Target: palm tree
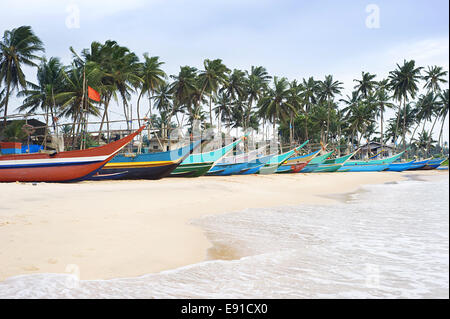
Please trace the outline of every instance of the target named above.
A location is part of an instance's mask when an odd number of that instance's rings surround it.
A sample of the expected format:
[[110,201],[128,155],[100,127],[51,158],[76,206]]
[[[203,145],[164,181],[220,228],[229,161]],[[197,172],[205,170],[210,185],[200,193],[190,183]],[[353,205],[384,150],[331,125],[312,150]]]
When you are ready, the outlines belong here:
[[167,77],[166,73],[160,67],[165,63],[160,61],[158,56],[154,56],[150,57],[148,53],[144,53],[144,61],[141,65],[139,76],[142,80],[140,91],[137,102],[137,109],[138,123],[140,127],[140,112],[139,103],[141,98],[143,94],[147,94],[149,101],[149,114],[151,118],[152,113],[151,111],[152,107],[151,102],[152,96],[156,89],[160,86],[166,82],[164,81]]
[[304,78],[302,81],[302,88],[301,97],[303,101],[304,105],[304,109],[303,110],[305,117],[305,139],[307,140],[309,139],[308,135],[308,115],[313,106],[317,103],[317,101],[316,96],[319,90],[319,82],[313,79],[315,78],[311,77],[306,81]]
[[[161,115],[161,119],[166,119],[163,122],[163,138],[167,138],[169,136],[167,131],[169,127],[171,119],[172,119],[174,110],[173,108],[172,97],[170,90],[169,84],[165,82],[161,83],[155,90],[155,95],[152,97],[155,101],[155,108],[159,111]],[[164,116],[162,115],[164,112]]]
[[[243,99],[245,92],[245,72],[238,69],[234,69],[232,73],[229,75],[219,91],[218,103],[229,102],[230,104],[229,106],[223,105],[217,109],[219,113],[219,125],[218,129],[219,135],[221,130],[220,125],[222,117],[220,115],[221,111],[226,111],[225,117],[229,120],[231,120],[231,115],[232,113],[230,109],[232,105],[235,101],[239,99]],[[230,129],[230,122],[228,122],[228,129]],[[225,92],[225,95],[221,94]]]
[[327,75],[324,81],[319,82],[320,88],[320,97],[325,101],[327,101],[328,107],[327,129],[327,133],[325,136],[325,144],[328,140],[328,137],[330,121],[330,116],[332,99],[341,92],[342,88],[340,85],[344,83],[338,81],[334,81],[332,75]]
[[[440,117],[442,121],[439,138],[438,141],[440,142],[442,136],[444,123],[449,111],[449,89],[445,90],[439,94],[439,103],[440,105],[439,110],[439,117]],[[443,151],[443,147],[444,143],[442,143],[442,149]]]
[[[414,98],[418,90],[417,84],[421,77],[420,75],[422,67],[415,67],[415,61],[413,60],[408,61],[404,60],[403,66],[397,65],[397,69],[393,71],[389,72],[390,87],[393,89],[393,96],[400,102],[399,109],[403,100],[404,112],[403,120],[405,121],[407,116],[406,103],[408,101],[409,97]],[[403,122],[403,136],[404,150],[406,150],[406,122]],[[398,127],[398,123],[400,116],[397,119],[397,129]],[[397,114],[400,115],[400,112]]]
[[358,83],[354,88],[358,94],[360,94],[365,98],[367,98],[368,94],[372,92],[376,86],[377,82],[373,80],[376,76],[375,74],[371,74],[368,72],[362,72],[362,79],[360,80],[354,79],[354,81]]
[[289,84],[289,90],[288,94],[287,103],[293,107],[293,109],[289,110],[289,118],[290,116],[289,125],[289,138],[290,146],[293,146],[295,124],[294,122],[294,118],[299,112],[302,108],[303,104],[303,100],[301,96],[301,93],[303,89],[302,85],[298,84],[296,79]]
[[223,64],[221,59],[217,59],[213,60],[206,59],[204,62],[204,70],[199,72],[199,77],[201,89],[200,97],[206,92],[209,96],[210,123],[212,127],[212,97],[218,90],[221,85],[225,84],[227,78],[227,74],[231,71]]
[[374,123],[374,118],[375,110],[372,104],[367,102],[368,101],[360,100],[355,104],[353,104],[347,109],[346,118],[349,123],[352,134],[352,142],[356,132],[357,133],[360,133],[357,144],[357,148],[359,148],[360,142],[362,138],[365,134],[369,126]]
[[229,95],[224,91],[222,91],[217,95],[215,103],[216,105],[215,111],[217,115],[218,123],[218,128],[219,128],[218,132],[220,136],[220,124],[223,120],[227,121],[228,125],[227,125],[229,130],[231,125],[232,124],[230,124],[232,116],[232,108],[233,102]]
[[276,135],[275,127],[277,119],[286,121],[289,117],[290,111],[295,112],[295,107],[288,103],[289,93],[289,83],[287,79],[283,77],[280,80],[278,77],[274,77],[273,88],[270,88],[266,95],[262,97],[259,101],[259,113],[266,117],[271,119],[273,127],[273,133],[275,137]]
[[448,72],[443,70],[443,68],[439,66],[428,66],[428,70],[425,71],[425,76],[424,74],[423,78],[426,82],[424,86],[428,91],[428,92],[432,91],[436,94],[441,91],[440,84],[444,84],[448,81],[444,78],[447,76]]
[[0,43],[0,84],[3,82],[6,87],[4,105],[4,118],[3,125],[6,126],[9,97],[12,91],[20,87],[25,90],[27,86],[27,82],[21,66],[28,66],[35,67],[38,65],[34,62],[40,58],[34,54],[45,51],[41,40],[35,35],[30,26],[22,26],[11,30],[6,30]]
[[[54,96],[56,104],[60,105],[59,112],[60,110],[59,116],[72,118],[73,123],[72,128],[72,134],[73,138],[72,143],[72,147],[74,147],[76,143],[76,138],[79,134],[81,126],[84,116],[89,115],[99,116],[100,112],[94,102],[90,99],[85,99],[86,93],[84,87],[83,78],[84,68],[78,67],[74,64],[70,67],[66,67],[62,70],[63,80],[62,86],[59,93]],[[85,73],[87,81],[95,86],[94,83],[98,83],[99,79],[97,78],[97,74],[95,70],[87,69]]]
[[427,121],[431,121],[434,114],[435,114],[438,104],[437,98],[432,91],[428,93],[420,96],[418,99],[416,105],[417,115],[418,124],[423,123],[423,125],[422,134],[425,130],[425,125]]
[[378,104],[378,109],[376,113],[380,116],[380,140],[382,150],[384,141],[383,132],[384,119],[383,119],[386,108],[390,108],[391,109],[395,107],[391,101],[391,97],[388,93],[388,84],[389,82],[387,78],[383,80],[376,83],[376,89],[374,97],[374,103]]
[[194,93],[198,90],[197,85],[197,69],[194,67],[184,66],[180,67],[180,71],[177,75],[173,75],[169,76],[173,79],[173,81],[170,86],[170,92],[173,96],[174,102],[174,108],[179,109],[186,108],[190,116],[190,117],[194,117],[194,112],[192,104],[192,97]]
[[19,111],[26,111],[34,114],[39,107],[45,114],[46,124],[44,140],[44,150],[46,147],[46,143],[48,131],[49,112],[51,116],[54,130],[56,131],[55,120],[55,115],[57,104],[56,106],[55,94],[59,93],[62,87],[63,77],[62,72],[63,68],[59,59],[52,57],[48,61],[44,58],[38,68],[37,75],[38,85],[29,83],[29,88],[19,92],[17,96],[25,97],[23,103],[19,108]]
[[[87,65],[91,69],[95,69],[101,77],[101,79],[96,88],[101,93],[101,102],[104,108],[99,131],[100,133],[106,120],[107,128],[108,141],[110,132],[108,110],[110,102],[113,97],[117,103],[117,94],[116,96],[117,87],[113,75],[115,71],[115,67],[118,62],[119,57],[122,50],[116,41],[107,40],[104,44],[95,41],[91,43],[90,49],[83,49],[81,54],[84,58],[84,60],[78,57],[78,56],[72,48],[71,49],[74,55],[75,61],[78,61],[79,66]],[[98,136],[99,143],[101,138],[101,133]]]
[[245,94],[247,102],[244,108],[244,112],[243,114],[244,118],[242,123],[245,131],[248,127],[253,108],[253,104],[254,102],[258,103],[259,99],[263,96],[263,94],[266,90],[271,77],[265,68],[261,66],[256,67],[252,65],[250,71],[246,71],[247,76],[245,82]]
[[[440,84],[444,84],[448,82],[445,78],[449,72],[443,70],[443,68],[439,66],[434,66],[432,67],[428,66],[428,70],[425,71],[423,78],[426,82],[424,88],[427,88],[428,92],[433,92],[436,96],[441,91]],[[437,104],[436,106],[435,119],[431,128],[429,136],[429,142],[426,149],[430,149],[431,141],[434,127],[439,117],[439,112]]]

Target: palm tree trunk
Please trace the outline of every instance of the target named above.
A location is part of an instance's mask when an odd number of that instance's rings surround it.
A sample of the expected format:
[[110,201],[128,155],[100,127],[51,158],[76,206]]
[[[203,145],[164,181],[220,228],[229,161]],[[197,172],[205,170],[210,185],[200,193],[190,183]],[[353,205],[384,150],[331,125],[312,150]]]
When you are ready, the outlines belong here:
[[404,151],[406,151],[406,117],[407,113],[406,108],[406,98],[403,99],[404,103],[404,111],[403,128],[403,137]]
[[395,145],[394,149],[396,150],[397,146],[398,130],[400,118],[401,110],[401,102],[402,102],[400,99],[400,104],[398,110],[396,125],[396,128],[394,134],[394,141]]
[[275,136],[276,138],[275,128],[276,124],[275,123],[275,113],[273,116],[273,135],[274,139],[276,139]]
[[415,128],[412,135],[410,140],[410,144],[412,144],[414,137],[416,131],[420,124],[420,121]]
[[439,144],[441,140],[441,136],[442,138],[442,142],[441,153],[445,152],[444,151],[444,143],[442,134],[443,132],[443,127],[445,122],[445,118],[447,117],[444,117],[442,121],[439,137]]
[[328,107],[327,124],[327,131],[325,137],[325,143],[329,142],[328,141],[329,130],[330,118],[330,108],[331,110],[330,100],[328,100]]
[[212,118],[212,94],[210,94],[209,102],[210,116],[210,121],[211,129],[213,125]]
[[46,149],[47,144],[48,128],[48,105],[46,105],[46,113],[45,111],[46,115],[45,116],[46,120],[46,124],[44,136],[43,145],[45,151]]
[[437,121],[438,117],[439,116],[436,116],[431,129],[430,132],[427,144],[427,148],[428,150],[431,146],[432,133],[435,125]]
[[305,139],[307,140],[309,139],[308,128],[308,117],[306,111],[305,114]]
[[[105,100],[104,103],[104,114],[103,114],[99,130],[98,141],[99,143],[101,138],[101,133],[104,123],[105,119],[107,119],[107,112],[109,104],[110,99],[110,95],[108,95]],[[109,139],[109,122],[108,124],[108,141]]]
[[383,106],[381,107],[380,118],[380,138],[381,150],[383,150],[384,144],[383,127]]
[[140,118],[140,100],[143,93],[142,91],[141,91],[138,97],[137,104],[137,111],[138,123],[138,127],[142,126],[141,125]]
[[146,92],[148,93],[149,105],[149,117],[151,120],[152,114],[152,110],[151,97],[151,93],[150,89]]
[[293,124],[293,120],[292,113],[291,111],[290,118],[290,123],[289,130],[290,138],[289,136],[290,141],[290,145],[292,148],[293,142],[293,128],[292,130]]
[[3,126],[6,127],[7,121],[7,114],[9,98],[10,90],[10,81],[8,81],[7,86],[6,94],[5,98],[4,111],[4,117]]
[[128,103],[126,101],[126,99],[123,99],[123,108],[126,121],[127,128],[128,132],[130,130],[129,123],[128,105]]

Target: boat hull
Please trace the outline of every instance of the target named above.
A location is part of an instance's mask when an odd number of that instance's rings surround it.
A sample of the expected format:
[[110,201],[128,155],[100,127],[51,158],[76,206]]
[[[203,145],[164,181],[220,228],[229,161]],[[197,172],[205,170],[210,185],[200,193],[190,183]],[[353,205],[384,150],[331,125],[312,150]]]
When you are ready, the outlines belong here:
[[313,173],[328,172],[335,172],[339,170],[343,165],[344,164],[319,164],[317,168],[316,168],[312,171]]
[[96,174],[90,177],[91,180],[118,179],[128,179],[132,180],[139,179],[146,179],[153,180],[160,179],[167,176],[178,167],[183,160],[192,153],[192,151],[202,143],[201,140],[172,151],[154,153],[132,154],[133,155],[121,154],[116,156]]
[[17,155],[0,156],[0,182],[13,182],[17,181],[24,182],[67,182],[83,180],[91,176],[103,167],[126,145],[138,134],[145,128],[143,126],[135,132],[124,138],[106,145],[85,150],[78,150],[62,152],[51,154],[42,153]]
[[289,165],[282,165],[277,169],[276,173],[282,173],[280,174],[287,173],[299,173],[303,168],[307,166],[308,163],[307,162],[305,163]]
[[395,171],[400,172],[406,170],[407,170],[412,167],[413,163],[414,162],[409,162],[407,163],[394,163],[390,164],[386,171]]
[[389,166],[391,164],[369,164],[365,165],[363,164],[360,164],[356,165],[345,165],[338,169],[338,171],[353,172],[378,172],[386,170]]
[[180,165],[172,172],[171,172],[170,176],[179,177],[197,177],[205,175],[211,168],[213,166],[214,162],[208,162],[206,163],[200,163],[184,164]]

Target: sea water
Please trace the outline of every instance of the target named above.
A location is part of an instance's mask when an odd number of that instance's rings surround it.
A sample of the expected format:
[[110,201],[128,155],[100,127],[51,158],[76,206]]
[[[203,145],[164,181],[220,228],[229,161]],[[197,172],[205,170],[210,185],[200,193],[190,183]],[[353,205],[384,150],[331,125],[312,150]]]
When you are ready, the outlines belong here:
[[168,271],[131,278],[104,280],[77,280],[74,275],[56,274],[41,274],[17,276],[0,283],[0,298],[449,298],[449,184],[448,175],[422,180],[412,180],[389,184],[364,186],[357,192],[343,196],[334,204],[245,210],[221,215],[208,216],[191,222],[204,230],[213,246],[208,252],[208,261]]

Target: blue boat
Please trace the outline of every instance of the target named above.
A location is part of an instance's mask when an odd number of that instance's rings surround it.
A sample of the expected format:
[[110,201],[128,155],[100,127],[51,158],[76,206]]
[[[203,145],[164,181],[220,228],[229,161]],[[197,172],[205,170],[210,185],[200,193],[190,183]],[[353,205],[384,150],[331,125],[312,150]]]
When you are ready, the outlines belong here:
[[264,156],[256,159],[255,161],[249,162],[247,163],[247,167],[242,169],[239,173],[239,174],[244,175],[257,174],[262,166],[263,166],[268,163],[275,154],[271,154],[271,155]]
[[442,163],[447,159],[445,158],[436,158],[438,159],[433,159],[429,160],[426,164],[422,169],[425,170],[432,170],[438,168],[441,164]]
[[117,155],[110,161],[95,175],[90,178],[92,180],[119,179],[159,179],[168,175],[187,157],[198,147],[206,141],[203,140],[190,143],[189,145],[173,150],[165,152],[145,153],[137,154],[133,153],[129,154],[121,154]]
[[320,164],[321,164],[331,156],[334,152],[335,151],[331,151],[329,152],[324,154],[316,157],[309,162],[300,172],[301,173],[308,173],[312,172],[318,168]]
[[425,159],[427,160],[419,161],[413,161],[415,162],[411,164],[410,168],[406,169],[409,170],[419,170],[423,168],[427,163],[430,159]]
[[386,164],[361,164],[345,165],[338,169],[338,171],[349,172],[378,172],[386,170],[388,168],[390,164],[388,163]]
[[406,170],[407,170],[412,167],[415,162],[414,159],[413,161],[400,163],[391,163],[387,169],[385,170],[388,171],[395,171],[400,172]]
[[206,175],[221,176],[225,176],[237,174],[240,174],[240,172],[249,168],[249,164],[253,163],[258,164],[257,159],[262,157],[262,155],[265,151],[266,147],[265,146],[255,150],[247,153],[229,157],[223,159],[218,162],[208,171]]
[[389,165],[397,160],[402,156],[404,152],[402,152],[390,157],[385,159],[375,160],[365,160],[367,161],[361,160],[349,161],[344,164],[338,171],[359,172],[377,172],[386,170],[389,166]]

